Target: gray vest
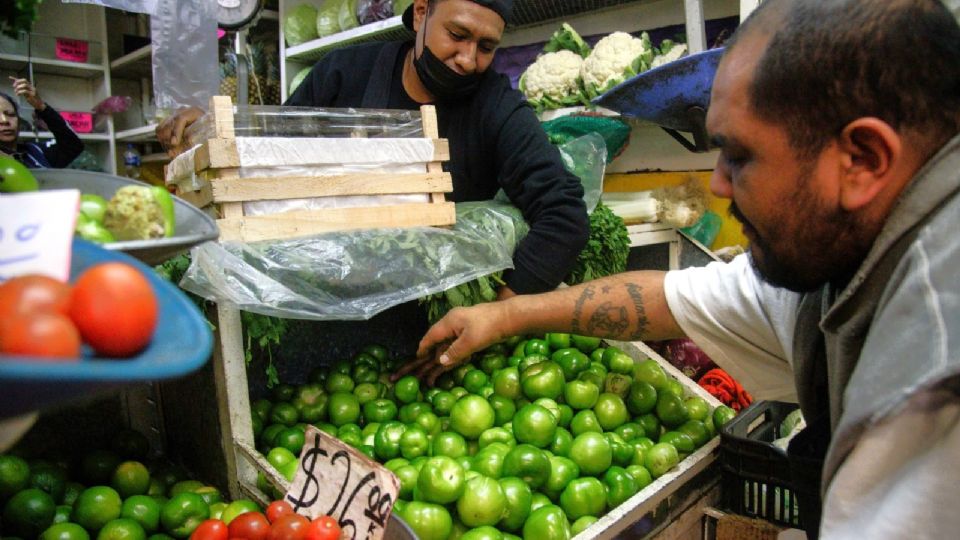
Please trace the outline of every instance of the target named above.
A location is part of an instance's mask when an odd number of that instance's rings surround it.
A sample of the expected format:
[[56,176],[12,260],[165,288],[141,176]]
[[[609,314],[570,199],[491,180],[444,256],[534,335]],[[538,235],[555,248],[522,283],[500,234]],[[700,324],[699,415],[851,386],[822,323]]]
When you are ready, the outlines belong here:
[[829,417],[832,435],[824,466],[821,487],[822,493],[865,429],[894,412],[913,394],[960,379],[960,135],[943,147],[917,174],[905,189],[862,265],[845,289],[838,291],[828,287],[806,295],[800,303],[793,347],[795,380],[800,404],[806,418]]

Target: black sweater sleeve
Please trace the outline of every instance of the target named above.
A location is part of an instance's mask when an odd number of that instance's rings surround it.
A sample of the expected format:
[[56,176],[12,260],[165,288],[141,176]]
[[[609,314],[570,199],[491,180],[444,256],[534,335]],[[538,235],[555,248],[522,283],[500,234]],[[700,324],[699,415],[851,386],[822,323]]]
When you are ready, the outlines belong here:
[[499,164],[498,178],[507,196],[522,212],[530,227],[528,235],[521,241],[514,254],[515,269],[506,274],[506,284],[515,292],[521,294],[538,293],[553,289],[568,275],[589,237],[589,220],[583,198],[583,189],[580,179],[565,169],[559,151],[549,141],[535,114],[519,93],[511,89],[506,92],[493,116],[499,125],[496,141],[494,160]]
[[58,112],[48,105],[41,111],[37,111],[38,117],[44,121],[55,138],[55,143],[48,145],[41,145],[44,155],[52,167],[63,168],[69,165],[84,149],[83,143]]

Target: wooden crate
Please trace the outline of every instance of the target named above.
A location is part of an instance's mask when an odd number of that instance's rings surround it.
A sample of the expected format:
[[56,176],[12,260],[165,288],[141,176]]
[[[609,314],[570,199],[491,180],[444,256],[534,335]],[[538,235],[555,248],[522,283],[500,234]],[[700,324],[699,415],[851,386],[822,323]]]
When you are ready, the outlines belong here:
[[[422,173],[361,173],[334,175],[240,177],[241,164],[234,127],[233,106],[230,97],[216,96],[211,99],[210,112],[213,116],[214,137],[203,142],[193,155],[193,169],[208,182],[196,191],[179,191],[178,196],[200,207],[213,203],[218,207],[220,240],[249,242],[290,238],[340,230],[389,227],[446,226],[456,223],[454,203],[445,200],[445,193],[452,191],[452,177],[442,170],[442,162],[449,159],[449,141],[439,138],[435,108],[429,104],[421,107],[424,137],[432,141],[434,150],[433,161],[427,162]],[[266,215],[245,215],[243,202],[357,195],[404,195],[423,194],[428,202],[292,211]]]
[[[217,348],[214,357],[216,367],[218,395],[222,396],[220,410],[223,434],[230,436],[225,441],[232,477],[238,479],[230,489],[232,497],[248,497],[261,502],[268,502],[268,496],[256,488],[257,473],[262,473],[270,484],[283,493],[289,484],[266,460],[256,449],[251,424],[250,406],[239,329],[239,317],[221,307],[218,328],[229,333],[227,344],[232,343],[233,350]],[[630,527],[647,516],[653,516],[655,522],[676,518],[692,503],[715,492],[718,476],[712,466],[718,453],[719,437],[717,436],[682,461],[673,470],[659,478],[619,506],[611,510],[578,536],[577,540],[592,539],[610,539],[625,535],[631,536]],[[679,380],[684,386],[686,396],[702,396],[713,408],[721,404],[718,400],[688,378],[643,342],[608,341],[608,345],[616,346],[637,361],[649,358],[656,360],[666,372]],[[665,522],[658,525],[657,530],[667,526]]]

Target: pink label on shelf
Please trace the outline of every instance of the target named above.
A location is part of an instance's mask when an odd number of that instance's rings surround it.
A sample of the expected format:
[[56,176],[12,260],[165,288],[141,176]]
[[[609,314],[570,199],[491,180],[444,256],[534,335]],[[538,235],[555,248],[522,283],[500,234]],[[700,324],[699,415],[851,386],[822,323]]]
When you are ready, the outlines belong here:
[[74,131],[78,133],[89,133],[93,131],[93,117],[92,113],[82,112],[60,112],[61,115]]
[[56,38],[56,45],[55,54],[58,59],[74,62],[79,62],[83,63],[87,62],[88,58],[89,45],[87,41],[74,39],[62,38]]

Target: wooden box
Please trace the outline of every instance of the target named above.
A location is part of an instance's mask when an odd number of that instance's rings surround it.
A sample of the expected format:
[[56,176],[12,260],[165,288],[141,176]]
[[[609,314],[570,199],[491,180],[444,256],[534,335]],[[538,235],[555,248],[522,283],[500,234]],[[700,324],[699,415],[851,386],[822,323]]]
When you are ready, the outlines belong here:
[[[447,226],[455,223],[455,204],[445,200],[444,194],[453,190],[450,173],[443,172],[441,162],[450,158],[448,142],[438,137],[435,107],[428,105],[421,108],[424,139],[433,155],[422,163],[422,172],[356,172],[329,175],[293,173],[258,175],[244,170],[244,149],[249,141],[235,135],[233,106],[230,97],[216,96],[211,99],[213,135],[189,152],[177,157],[167,168],[167,184],[177,184],[175,171],[191,167],[200,185],[187,187],[177,185],[177,195],[200,207],[215,204],[221,241],[251,242],[299,237],[339,230],[392,227],[429,226]],[[245,209],[245,203],[348,196],[377,196],[422,195],[423,202],[406,202],[398,204],[385,197],[385,203],[346,207],[303,209],[256,215]],[[386,139],[361,138],[339,138],[333,141],[341,148],[353,148],[357,153],[377,158],[378,147],[388,143]],[[265,159],[261,154],[257,168],[250,167],[249,171],[257,171],[269,165],[280,169],[290,164],[285,159],[268,154]],[[279,139],[272,139],[274,145],[294,144],[324,146],[332,139]],[[339,156],[326,156],[335,163]],[[288,153],[297,156],[297,148]],[[405,171],[410,169],[410,163],[406,163]]]

